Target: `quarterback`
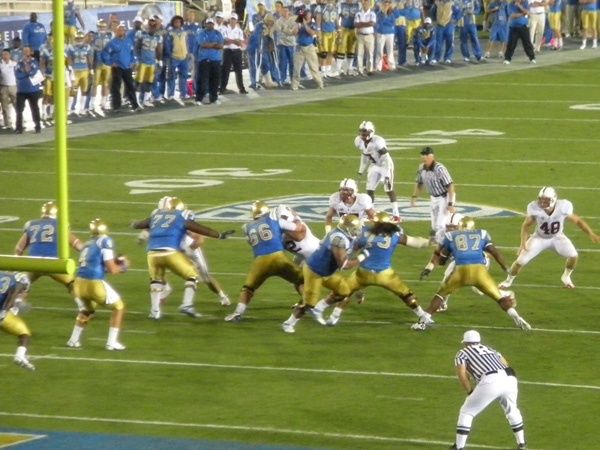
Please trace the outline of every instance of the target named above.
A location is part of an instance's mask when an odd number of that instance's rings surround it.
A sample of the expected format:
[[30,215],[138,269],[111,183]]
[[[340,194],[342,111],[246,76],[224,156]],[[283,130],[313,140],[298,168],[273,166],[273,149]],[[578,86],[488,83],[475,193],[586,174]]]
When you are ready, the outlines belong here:
[[393,186],[394,178],[394,164],[387,148],[386,141],[381,136],[375,135],[375,128],[372,122],[368,121],[363,121],[359,126],[359,133],[354,142],[355,146],[361,153],[360,165],[358,171],[358,175],[362,176],[363,172],[367,169],[367,181],[366,185],[367,193],[374,202],[375,190],[379,184],[383,184],[384,190],[388,196],[392,205],[392,213],[394,221],[400,221],[396,194]]
[[[569,289],[575,287],[571,279],[571,275],[577,263],[578,253],[571,241],[564,233],[564,225],[566,218],[574,223],[589,236],[593,243],[600,243],[600,238],[583,219],[574,213],[572,203],[565,199],[558,199],[555,189],[551,187],[543,187],[539,192],[537,200],[530,203],[527,208],[527,215],[521,227],[521,238],[518,257],[511,267],[507,279],[500,284],[500,288],[505,289],[511,286],[514,280],[522,268],[544,250],[551,249],[566,259],[566,265],[560,281]],[[530,235],[530,229],[535,222],[537,227],[534,233]]]

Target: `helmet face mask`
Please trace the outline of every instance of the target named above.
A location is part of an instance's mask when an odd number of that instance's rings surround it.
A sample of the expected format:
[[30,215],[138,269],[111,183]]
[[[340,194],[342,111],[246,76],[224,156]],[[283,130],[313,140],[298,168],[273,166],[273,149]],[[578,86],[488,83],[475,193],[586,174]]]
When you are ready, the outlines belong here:
[[360,232],[361,228],[361,223],[359,218],[354,215],[348,214],[341,217],[340,221],[337,227],[350,237],[356,237]]
[[267,204],[263,201],[256,201],[252,204],[251,211],[253,220],[264,215],[270,212],[270,210]]
[[473,218],[465,216],[459,221],[458,228],[460,230],[471,230],[475,229],[475,222]]
[[557,199],[557,194],[555,189],[551,187],[544,187],[539,191],[537,202],[540,207],[545,210],[551,210],[555,206]]
[[459,213],[451,213],[448,217],[446,224],[446,231],[453,231],[458,229],[461,221],[465,218],[464,217],[463,215]]
[[43,204],[41,210],[41,216],[43,217],[56,218],[57,216],[58,209],[54,201],[50,201]]
[[355,180],[348,178],[344,178],[340,183],[339,188],[340,196],[342,201],[346,202],[352,199],[358,191],[357,184]]
[[89,226],[92,236],[99,236],[106,235],[108,231],[108,228],[106,224],[102,219],[98,218],[96,218],[90,222]]

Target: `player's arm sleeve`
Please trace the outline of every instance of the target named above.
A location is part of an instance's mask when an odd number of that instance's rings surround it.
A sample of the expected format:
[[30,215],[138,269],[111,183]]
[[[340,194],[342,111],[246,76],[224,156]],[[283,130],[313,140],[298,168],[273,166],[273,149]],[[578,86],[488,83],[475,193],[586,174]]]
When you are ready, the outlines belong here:
[[132,228],[137,229],[146,229],[150,228],[150,218],[149,218],[138,221],[134,221],[131,225]]
[[221,234],[217,231],[213,229],[200,224],[194,221],[190,220],[186,220],[185,224],[187,230],[200,234],[215,238],[219,238]]

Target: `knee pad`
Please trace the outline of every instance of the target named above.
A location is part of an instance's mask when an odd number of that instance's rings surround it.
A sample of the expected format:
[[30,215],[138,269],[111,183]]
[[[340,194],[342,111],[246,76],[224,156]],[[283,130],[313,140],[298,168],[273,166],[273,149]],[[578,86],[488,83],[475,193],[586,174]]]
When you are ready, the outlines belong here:
[[120,300],[110,306],[113,308],[111,309],[119,311],[124,309],[125,307],[124,301]]
[[198,284],[198,280],[195,278],[188,278],[185,282],[185,288],[191,288],[195,290],[196,290],[197,284]]
[[241,290],[243,292],[249,293],[248,294],[250,295],[254,295],[255,289],[251,288],[250,286],[244,285],[243,286]]
[[150,291],[153,292],[162,292],[164,288],[164,283],[163,283],[159,281],[151,281],[150,284]]
[[418,303],[413,293],[409,291],[409,293],[404,295],[400,295],[400,297],[405,304],[410,307],[416,307]]
[[327,52],[318,52],[318,57],[322,59],[325,59],[327,56]]

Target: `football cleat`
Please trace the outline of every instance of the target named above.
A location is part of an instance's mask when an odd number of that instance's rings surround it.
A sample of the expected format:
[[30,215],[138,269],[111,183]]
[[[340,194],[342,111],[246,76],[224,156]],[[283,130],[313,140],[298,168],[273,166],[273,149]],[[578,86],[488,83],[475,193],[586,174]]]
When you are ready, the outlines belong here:
[[285,322],[283,323],[282,324],[282,330],[286,333],[290,333],[288,334],[295,333],[295,327],[292,325],[286,322]]
[[411,329],[415,331],[424,331],[427,329],[427,325],[426,324],[421,322],[414,323],[416,324],[411,325]]
[[517,450],[527,450],[527,444],[525,443],[520,443],[519,445],[518,443]]
[[570,276],[567,276],[563,274],[561,277],[561,281],[564,285],[567,288],[571,289],[575,288],[575,286],[571,280]]
[[66,345],[71,348],[81,348],[81,346],[82,346],[80,341],[76,341],[70,340],[68,341],[67,341]]
[[514,321],[517,326],[524,331],[531,331],[532,328],[530,324],[521,317],[520,316],[516,318],[515,317]]
[[242,319],[242,315],[234,312],[234,313],[228,315],[223,319],[227,322],[240,322]]
[[198,318],[202,317],[202,313],[197,312],[193,306],[182,306],[179,308],[179,312],[190,317],[194,318]]
[[332,314],[327,320],[326,323],[327,326],[334,326],[339,322],[341,318],[341,314],[333,316],[335,315]]
[[126,346],[116,341],[115,342],[109,343],[106,344],[105,349],[111,351],[121,351],[126,349]]
[[309,308],[307,312],[309,312],[318,323],[322,325],[327,325],[327,321],[324,319],[323,315],[323,311],[316,310],[315,308]]
[[502,282],[498,285],[499,289],[501,289],[505,290],[511,287],[513,282],[514,281],[508,278]]
[[13,360],[15,364],[22,368],[27,369],[25,370],[35,371],[35,366],[29,362],[27,358],[23,357],[15,356]]
[[162,315],[160,310],[151,310],[148,316],[148,318],[155,320],[159,320],[160,319]]

